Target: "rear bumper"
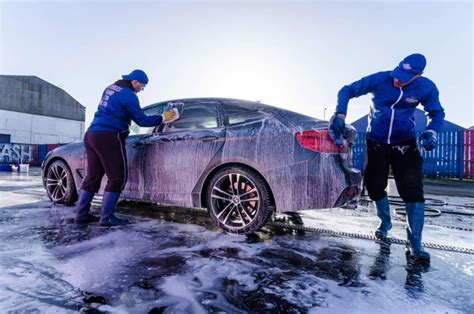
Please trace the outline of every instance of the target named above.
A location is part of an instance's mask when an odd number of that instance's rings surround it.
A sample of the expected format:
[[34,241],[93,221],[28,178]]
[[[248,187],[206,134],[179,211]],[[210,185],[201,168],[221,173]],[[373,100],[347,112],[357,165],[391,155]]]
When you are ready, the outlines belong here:
[[264,176],[270,184],[275,200],[277,212],[293,212],[299,210],[329,208],[337,206],[341,206],[345,203],[357,197],[360,192],[361,180],[362,176],[359,170],[350,168],[346,165],[348,161],[343,159],[341,155],[333,154],[316,154],[311,159],[290,165],[284,167],[263,172]]
[[360,170],[355,168],[351,168],[347,166],[345,162],[342,163],[342,168],[344,172],[348,186],[344,189],[333,206],[334,207],[339,207],[353,200],[358,198],[362,190],[362,174]]
[[340,167],[344,173],[347,185],[347,186],[342,192],[339,196],[337,200],[333,205],[333,207],[339,207],[359,197],[362,190],[362,180],[363,176],[360,170],[352,167],[352,151],[351,147],[356,144],[357,134],[358,136],[357,130],[352,126],[346,123],[343,136],[349,145],[349,149],[347,154],[340,154],[337,158]]

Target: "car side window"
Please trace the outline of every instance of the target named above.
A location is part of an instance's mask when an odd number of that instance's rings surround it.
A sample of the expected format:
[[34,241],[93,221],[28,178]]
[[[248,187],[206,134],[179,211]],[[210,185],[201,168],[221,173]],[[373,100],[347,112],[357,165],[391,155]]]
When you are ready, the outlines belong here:
[[229,126],[256,121],[260,120],[268,116],[263,112],[257,109],[252,108],[248,108],[241,106],[236,105],[232,105],[226,104],[224,107],[228,117],[229,122]]
[[218,127],[218,115],[217,108],[215,103],[188,103],[183,106],[180,113],[180,118],[173,123],[169,123],[166,129],[167,132],[173,131],[205,129],[214,128]]
[[[132,120],[132,123],[129,130],[130,131],[130,135],[136,135],[147,134],[152,133],[155,127],[154,126],[150,127],[141,127],[134,122]],[[144,112],[147,115],[158,115],[162,114],[167,104],[161,104],[145,109]]]

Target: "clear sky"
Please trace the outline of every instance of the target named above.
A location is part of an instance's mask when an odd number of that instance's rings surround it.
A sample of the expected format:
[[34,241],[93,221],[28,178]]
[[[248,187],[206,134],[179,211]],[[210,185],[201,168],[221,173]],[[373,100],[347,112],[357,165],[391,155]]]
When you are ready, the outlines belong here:
[[[403,57],[414,52],[423,53],[429,61],[424,74],[437,84],[448,120],[464,127],[474,126],[473,81],[473,23],[474,7],[471,1],[178,1],[0,1],[0,74],[35,75],[61,87],[87,108],[86,124],[90,123],[103,90],[107,85],[136,68],[144,69],[151,80],[147,87],[139,96],[142,106],[169,99],[188,97],[229,97],[255,100],[327,120],[335,108],[337,91],[344,85],[374,72],[393,69]],[[369,112],[370,95],[350,101],[347,121],[355,120]]]

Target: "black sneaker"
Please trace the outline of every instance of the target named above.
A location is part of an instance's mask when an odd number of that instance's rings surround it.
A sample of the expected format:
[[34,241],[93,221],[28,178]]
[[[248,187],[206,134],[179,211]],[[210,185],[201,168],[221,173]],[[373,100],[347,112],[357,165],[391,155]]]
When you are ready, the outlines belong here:
[[96,216],[92,215],[88,213],[84,216],[80,217],[81,218],[76,217],[74,221],[75,221],[76,224],[86,224],[90,223],[99,222],[100,218]]

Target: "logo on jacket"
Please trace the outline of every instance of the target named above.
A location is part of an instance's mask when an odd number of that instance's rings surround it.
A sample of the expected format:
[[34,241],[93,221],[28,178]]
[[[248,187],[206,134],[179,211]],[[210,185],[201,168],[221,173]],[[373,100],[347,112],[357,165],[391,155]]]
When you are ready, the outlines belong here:
[[402,66],[404,70],[411,70],[412,69],[410,64],[408,63],[403,63]]
[[410,147],[409,145],[406,145],[402,146],[393,146],[393,149],[395,149],[399,150],[402,155],[403,155],[407,152]]
[[407,97],[406,99],[405,97],[405,101],[408,103],[411,103],[412,104],[420,102],[418,100],[418,99],[411,97]]

